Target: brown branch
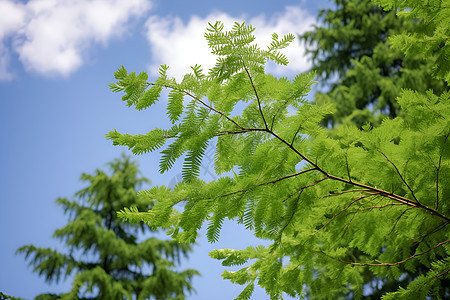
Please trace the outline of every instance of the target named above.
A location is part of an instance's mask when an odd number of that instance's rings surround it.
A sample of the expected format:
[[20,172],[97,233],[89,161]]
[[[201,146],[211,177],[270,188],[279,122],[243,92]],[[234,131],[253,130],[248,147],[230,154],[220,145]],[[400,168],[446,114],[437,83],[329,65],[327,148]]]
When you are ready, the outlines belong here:
[[327,178],[345,183],[358,187],[360,187],[369,191],[378,193],[382,196],[391,199],[409,206],[423,209],[428,211],[432,214],[445,220],[450,223],[450,218],[443,215],[436,210],[434,210],[422,204],[417,201],[413,201],[404,197],[397,195],[387,191],[370,186],[353,181],[347,180],[330,174],[325,171],[321,168],[315,163],[309,159],[295,148],[294,146],[290,144],[279,136],[274,132],[268,129],[261,131],[266,131],[272,135],[281,142],[288,146],[288,147],[303,159],[313,166],[315,169],[325,175]]
[[[203,105],[213,111],[224,117],[228,120],[230,121],[242,130],[243,129],[245,129],[241,126],[235,121],[223,113],[217,110],[211,106],[207,104],[198,97],[185,90],[179,89],[179,88],[168,85],[160,85],[166,88],[168,88],[179,91],[192,98],[198,101]],[[158,84],[152,83],[151,82],[146,84],[155,86]]]
[[[385,197],[409,206],[419,208],[426,210],[432,214],[443,219],[448,223],[450,223],[450,219],[437,211],[419,203],[415,197],[411,189],[413,196],[416,201],[411,200],[384,190],[349,180],[344,179],[330,174],[318,166],[318,164],[313,162],[300,152],[291,144],[279,136],[273,131],[268,128],[261,108],[259,96],[252,79],[246,67],[245,69],[248,75],[258,101],[260,112],[264,120],[265,128],[259,128],[247,129],[238,124],[238,123],[223,113],[215,109],[211,106],[207,104],[199,98],[186,91],[167,85],[163,85],[163,87],[177,90],[199,101],[202,105],[219,114],[237,126],[241,130],[235,131],[225,131],[217,135],[246,133],[252,131],[262,131],[270,134],[287,146],[304,160],[310,164],[313,168],[325,176],[321,181],[327,179],[338,181],[358,187],[359,187],[374,193],[378,193],[380,196]],[[153,83],[147,83],[150,85],[157,85]],[[244,191],[238,191],[231,194],[238,193]],[[309,186],[317,184],[319,182],[316,182]],[[399,174],[398,170],[398,169],[394,166]],[[403,177],[399,173],[403,181]]]
[[273,130],[273,126],[274,126],[275,119],[280,112],[282,111],[282,107],[286,105],[289,101],[290,100],[288,97],[288,100],[284,100],[286,101],[282,104],[284,105],[280,105],[273,117],[272,120],[270,130]]
[[411,206],[418,207],[425,209],[429,211],[434,215],[438,216],[444,219],[450,223],[450,219],[436,211],[425,206],[419,203],[389,192],[376,188],[366,185],[352,181],[347,180],[330,174],[325,171],[321,168],[319,166],[297,150],[293,145],[291,145],[286,141],[280,137],[273,131],[267,130],[269,133],[286,145],[304,160],[311,164],[311,165],[328,178],[355,186],[364,188],[373,192],[376,192],[383,196]]
[[310,114],[302,121],[302,122],[298,127],[296,133],[295,133],[293,138],[291,142],[291,147],[294,143],[295,139],[303,125],[309,118],[319,113],[319,111],[314,112],[316,113]]
[[410,209],[414,208],[415,207],[409,207],[406,209],[397,217],[395,222],[390,232],[391,233],[392,233],[400,220],[403,215]]
[[325,177],[321,179],[316,181],[313,183],[309,185],[305,186],[302,187],[297,190],[281,202],[284,202],[297,193],[300,192],[309,187],[311,187],[329,178]]
[[447,270],[441,273],[434,276],[427,281],[429,282],[438,278],[450,272],[450,269],[447,269]]
[[342,213],[348,209],[352,205],[356,202],[362,199],[376,195],[376,193],[370,193],[372,194],[362,196],[355,199],[349,204],[344,208],[336,214],[325,224],[319,229],[315,232],[312,234],[315,235],[320,231],[322,230],[329,224],[337,217]]
[[284,203],[293,196],[299,192],[300,192],[300,194],[302,193],[304,189],[303,188],[299,188],[301,189],[298,189],[294,192],[289,195],[283,200],[282,199],[282,203]]
[[[395,206],[404,205],[406,204],[398,203],[389,203],[384,205],[378,206],[373,206],[360,209],[359,211],[362,211],[372,209],[381,209],[386,207]],[[413,207],[408,207],[411,208]]]
[[230,134],[240,134],[250,132],[259,131],[264,132],[268,132],[264,129],[254,128],[242,128],[241,130],[231,131],[221,131],[215,134],[215,136],[220,136]]
[[450,239],[445,241],[441,242],[434,246],[420,253],[411,256],[401,261],[400,261],[393,263],[385,263],[375,260],[375,261],[379,262],[375,264],[373,263],[358,263],[345,261],[338,258],[335,258],[321,251],[319,252],[321,253],[332,259],[339,261],[346,264],[358,266],[393,266],[401,264],[418,256],[420,256],[427,253],[440,246],[445,244],[446,243],[450,242]]
[[[281,229],[279,233],[279,238],[281,241],[281,237],[284,231],[291,222],[293,220],[298,204],[299,200],[304,189],[301,189],[300,194],[299,194],[295,203],[295,209],[292,210],[292,213],[288,220]],[[283,203],[285,201],[284,199]]]
[[251,85],[253,89],[258,103],[258,107],[264,123],[266,130],[270,130],[268,128],[268,126],[263,113],[262,111],[261,102],[257,91],[252,78],[247,68],[243,59],[242,60],[242,61],[244,69],[245,70],[250,81]]
[[304,155],[297,150],[294,146],[290,144],[286,141],[280,137],[274,132],[270,130],[267,129],[267,132],[286,145],[304,160],[308,162],[309,163],[320,172],[326,176],[328,176],[328,173],[321,169],[317,164],[313,162]]
[[309,169],[302,171],[289,175],[283,177],[267,182],[257,185],[258,186],[269,184],[272,184],[278,182],[282,180],[296,176],[312,171],[316,170],[316,168],[313,168]]
[[[441,153],[439,157],[439,160],[438,165],[436,171],[436,199],[435,210],[438,210],[439,202],[439,174],[441,166],[442,156],[442,150]],[[450,134],[450,132],[445,136],[444,145],[445,145]]]
[[346,158],[346,166],[348,179],[351,183],[351,180],[352,182],[349,169],[348,158],[348,151],[349,147],[348,146],[350,145],[347,145],[345,160]]
[[[341,236],[344,236],[345,235],[347,231],[350,226],[350,225],[353,221],[357,213],[360,212],[360,208],[362,205],[361,203],[359,207],[355,212],[352,212],[352,217],[347,224]],[[379,197],[379,195],[378,195],[375,197],[371,201]]]
[[412,189],[401,174],[397,167],[384,153],[377,149],[378,152],[383,155],[388,162],[394,167],[397,173],[401,179],[410,191],[412,195],[412,196],[415,200],[415,201],[419,203],[419,202],[415,195],[413,190]]
[[426,210],[432,214],[443,219],[450,224],[450,218],[443,215],[436,210],[430,208],[417,202],[408,199],[398,195],[373,187],[352,181],[353,182],[349,182],[349,181],[336,176],[331,175],[329,174],[328,176],[330,179],[343,182],[375,192],[379,192],[381,196],[391,199],[412,207],[420,208]]
[[[315,170],[314,167],[313,169],[309,169],[299,172],[292,174],[270,181],[259,184],[254,186],[254,188],[259,187],[264,185],[273,184],[280,181],[293,177],[309,172]],[[229,194],[225,194],[218,197],[219,198],[225,197],[240,193],[244,193],[248,191],[248,189],[246,190],[240,190],[228,193]],[[296,193],[301,190],[314,185],[325,179],[323,179],[318,182],[301,188],[300,188]]]
[[330,194],[323,197],[329,197],[338,196],[346,193],[355,192],[370,192],[370,190],[364,189],[356,189],[352,190],[349,190],[333,194]]
[[300,189],[305,189],[309,187],[311,187],[327,179],[330,179],[327,177],[325,177],[321,179],[316,181],[313,183],[309,185],[303,187]]

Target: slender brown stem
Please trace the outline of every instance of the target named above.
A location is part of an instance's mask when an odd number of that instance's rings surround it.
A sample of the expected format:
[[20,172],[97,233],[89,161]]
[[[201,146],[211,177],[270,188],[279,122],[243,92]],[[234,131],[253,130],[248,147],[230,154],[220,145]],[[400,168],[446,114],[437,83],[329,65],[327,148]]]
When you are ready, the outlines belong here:
[[330,194],[323,197],[329,197],[338,196],[346,193],[357,192],[370,192],[370,190],[364,189],[352,189],[354,190],[349,190],[333,194]]
[[[441,167],[442,157],[442,152],[440,153],[438,165],[436,171],[436,199],[435,210],[438,210],[439,204],[439,175]],[[445,145],[447,141],[450,134],[450,131],[445,137],[444,141],[444,145]]]
[[[326,179],[342,182],[378,194],[383,197],[385,197],[409,206],[423,209],[429,212],[433,215],[442,218],[448,223],[450,223],[450,219],[436,210],[438,209],[433,209],[419,203],[415,197],[413,191],[405,181],[403,177],[399,174],[405,183],[411,191],[412,195],[416,201],[414,201],[387,191],[370,186],[347,179],[332,175],[325,171],[314,162],[308,158],[294,147],[294,146],[279,136],[273,131],[269,129],[263,115],[260,100],[256,88],[250,75],[244,64],[244,66],[253,88],[258,102],[260,112],[264,122],[265,128],[244,128],[235,121],[223,113],[215,109],[211,106],[207,104],[198,97],[186,91],[167,85],[163,85],[164,87],[178,90],[198,101],[206,107],[222,116],[237,126],[241,130],[233,131],[226,131],[218,133],[217,135],[244,133],[254,131],[260,131],[268,133],[284,144],[312,166],[311,170],[314,169],[326,176],[321,180],[307,187],[312,186]],[[237,191],[230,194],[240,193],[245,191]],[[149,83],[149,85],[157,85],[153,83]],[[231,194],[223,195],[224,197]],[[395,165],[394,166],[399,173],[399,172]],[[385,156],[388,161],[390,160]]]
[[441,273],[436,275],[431,278],[430,279],[428,282],[438,278],[450,272],[450,269],[447,269],[447,270]]
[[355,199],[349,204],[344,208],[336,214],[325,224],[312,235],[314,235],[316,234],[325,228],[329,224],[337,217],[342,213],[345,211],[356,202],[362,199],[376,195],[376,193],[372,193],[368,195],[361,196]]
[[243,65],[249,79],[252,87],[254,91],[255,95],[256,98],[258,103],[258,107],[264,123],[266,130],[269,130],[268,126],[263,113],[261,105],[261,102],[257,91],[252,78],[243,60],[242,61]]
[[339,259],[331,256],[322,251],[319,252],[321,253],[332,259],[339,261],[346,264],[358,266],[393,266],[401,264],[409,260],[427,253],[438,247],[443,245],[449,242],[450,240],[450,239],[445,241],[444,241],[420,253],[411,256],[401,261],[400,261],[393,263],[385,263],[377,261],[377,263],[362,263],[350,262]]
[[401,203],[388,203],[388,204],[377,206],[366,207],[359,210],[360,211],[362,211],[372,209],[381,209],[387,207],[394,206],[405,205]]
[[346,166],[348,179],[351,183],[351,178],[349,169],[348,158],[348,144],[347,146],[345,160],[346,158]]
[[[280,181],[297,176],[311,171],[315,170],[313,167],[312,169],[308,169],[303,171],[292,174],[282,177],[278,178],[274,180],[262,183],[254,186],[255,187],[259,187],[265,185],[273,184]],[[237,191],[232,192],[219,196],[220,197],[225,197],[240,193],[244,193],[248,191],[249,190],[239,190]],[[323,179],[318,182],[317,182],[307,186],[303,187],[297,191],[301,190],[316,184],[325,179]]]
[[419,202],[415,195],[413,190],[412,189],[406,181],[404,177],[401,174],[397,167],[384,153],[377,149],[378,152],[383,155],[388,162],[394,167],[397,173],[403,182],[407,187],[410,191],[412,196],[416,202]]
[[[213,111],[224,117],[231,122],[241,129],[245,129],[241,126],[235,121],[223,113],[217,110],[211,106],[207,104],[198,97],[185,90],[179,89],[179,88],[168,85],[162,85],[163,87],[168,88],[179,91],[192,98],[198,101],[203,105]],[[146,84],[155,86],[157,84],[153,83],[148,83]]]

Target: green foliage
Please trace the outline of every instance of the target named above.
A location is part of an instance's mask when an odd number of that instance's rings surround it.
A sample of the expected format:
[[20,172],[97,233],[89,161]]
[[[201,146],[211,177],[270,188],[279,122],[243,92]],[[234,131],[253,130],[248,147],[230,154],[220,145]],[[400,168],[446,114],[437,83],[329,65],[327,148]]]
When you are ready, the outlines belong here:
[[[313,68],[317,71],[324,84],[323,92],[315,94],[315,103],[334,103],[338,109],[335,114],[327,116],[321,123],[325,126],[349,125],[354,124],[361,128],[367,121],[378,126],[386,116],[393,118],[402,113],[396,99],[403,89],[407,88],[423,92],[431,88],[437,95],[449,87],[447,83],[432,77],[432,65],[444,60],[448,64],[448,50],[437,52],[439,43],[448,44],[444,33],[433,39],[433,43],[417,43],[416,37],[427,31],[424,23],[410,20],[416,13],[407,18],[397,15],[395,11],[385,11],[380,7],[374,6],[370,0],[334,0],[336,7],[323,10],[318,15],[322,25],[317,25],[313,30],[302,35],[313,63]],[[443,8],[438,14],[439,24],[448,26],[449,10]],[[421,6],[426,5],[427,1],[409,1]],[[425,19],[435,23],[435,19],[426,15]],[[407,55],[403,54],[402,49],[407,49]],[[388,4],[393,1],[384,1]],[[422,36],[422,40],[428,39]],[[447,60],[443,59],[446,54]]]
[[[448,71],[450,68],[450,21],[450,1],[446,0],[432,0],[428,1],[406,0],[397,0],[395,10],[401,11],[397,14],[409,21],[414,21],[424,25],[419,31],[405,31],[389,38],[389,40],[393,47],[400,50],[407,56],[421,55],[424,59],[435,58],[433,69],[433,74],[436,78],[444,80],[450,84],[450,75]],[[393,10],[392,1],[382,0],[375,0],[374,2],[379,4],[388,10]]]
[[[385,11],[381,8],[373,5],[369,0],[337,0],[335,8],[321,11],[320,18],[322,25],[315,27],[313,31],[305,33],[302,37],[310,46],[309,52],[313,61],[313,67],[330,86],[329,91],[315,94],[316,103],[335,103],[338,112],[326,117],[321,124],[335,126],[329,132],[336,138],[338,133],[335,128],[339,125],[348,126],[352,124],[361,127],[367,122],[379,125],[387,114],[392,118],[398,115],[403,115],[402,107],[396,99],[404,88],[411,88],[417,91],[426,92],[432,97],[431,88],[436,96],[448,89],[448,83],[433,77],[433,65],[444,52],[440,51],[426,53],[426,49],[411,49],[419,45],[413,40],[408,44],[402,40],[411,36],[418,37],[424,33],[429,34],[434,31],[426,28],[427,23],[439,23],[443,26],[447,26],[449,21],[442,23],[442,15],[446,13],[445,4],[422,1],[411,1],[410,6],[442,6],[443,9],[430,8],[438,14],[439,22],[435,22],[433,17],[412,19],[396,13],[404,3],[383,2],[395,11]],[[370,299],[378,299],[386,292],[396,290],[400,286],[406,287],[409,282],[421,274],[427,272],[427,268],[419,264],[414,272],[407,271],[402,274],[401,280],[388,280],[375,277],[368,271],[364,276],[365,284],[370,287]],[[428,10],[423,15],[429,16]],[[418,116],[420,112],[413,113]]]
[[147,299],[152,296],[161,299],[184,299],[185,292],[193,290],[190,283],[192,277],[198,274],[194,269],[177,272],[173,270],[181,255],[187,255],[191,247],[174,241],[163,241],[152,237],[138,243],[138,234],[148,233],[149,228],[143,224],[134,224],[122,222],[115,213],[124,207],[131,207],[128,212],[151,209],[153,201],[140,201],[136,193],[138,187],[149,180],[138,176],[138,167],[125,156],[109,164],[112,175],[98,169],[93,175],[83,174],[80,179],[90,185],[76,193],[77,201],[70,201],[64,198],[57,199],[57,204],[63,207],[65,213],[70,213],[70,223],[54,232],[54,237],[63,241],[69,250],[66,254],[47,248],[38,248],[33,245],[23,246],[16,251],[24,255],[26,259],[30,259],[30,265],[34,267],[33,271],[44,277],[47,282],[58,282],[75,273],[71,291],[60,295],[50,294],[42,294],[34,298],[39,300],[60,299],[80,299],[86,297],[90,299]]
[[[140,202],[155,203],[150,212],[128,208],[121,211],[120,216],[133,222],[140,221],[169,230],[172,237],[182,242],[194,242],[202,225],[207,224],[207,236],[210,242],[218,240],[225,218],[241,223],[257,237],[271,242],[270,247],[250,247],[243,250],[224,249],[211,251],[211,257],[222,260],[224,266],[243,266],[237,272],[225,271],[222,277],[245,287],[237,299],[249,299],[256,284],[264,288],[271,299],[281,299],[284,293],[293,297],[311,296],[315,299],[334,299],[343,295],[357,299],[362,297],[367,276],[393,281],[398,280],[406,272],[421,274],[406,287],[396,290],[397,299],[410,299],[425,294],[447,297],[450,292],[443,283],[449,278],[449,263],[450,242],[448,238],[450,182],[450,153],[448,140],[450,133],[450,104],[448,91],[437,96],[431,91],[425,94],[405,89],[397,101],[405,115],[385,120],[376,128],[368,124],[359,129],[353,126],[340,126],[332,139],[319,123],[335,110],[332,104],[325,103],[309,103],[303,99],[313,83],[314,73],[300,74],[293,79],[277,78],[264,72],[264,65],[270,58],[281,64],[285,62],[277,52],[291,41],[290,35],[279,41],[277,34],[268,50],[262,50],[254,44],[253,27],[237,23],[226,33],[221,22],[209,26],[206,37],[213,52],[219,56],[216,65],[205,76],[198,65],[193,67],[194,73],[186,75],[181,82],[165,78],[164,65],[158,78],[147,86],[160,86],[183,93],[181,118],[176,119],[173,112],[167,114],[178,131],[165,139],[169,144],[161,153],[161,172],[167,171],[184,153],[183,181],[173,188],[155,187],[139,193]],[[198,178],[198,170],[205,147],[216,140],[215,166],[219,179],[207,183]],[[115,143],[134,150],[141,136],[119,135],[114,130],[106,136]],[[180,212],[173,206],[184,202],[184,207]],[[126,92],[123,78],[116,75],[117,79]],[[159,137],[147,144],[159,146]],[[234,109],[237,102],[243,103],[244,109]]]
[[0,300],[21,300],[21,298],[19,298],[7,295],[1,292],[0,293]]

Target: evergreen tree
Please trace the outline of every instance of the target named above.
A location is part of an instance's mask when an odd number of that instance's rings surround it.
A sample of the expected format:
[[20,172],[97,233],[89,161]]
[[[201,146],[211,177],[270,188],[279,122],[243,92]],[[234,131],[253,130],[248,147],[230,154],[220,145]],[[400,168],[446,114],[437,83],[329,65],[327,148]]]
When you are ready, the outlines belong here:
[[[163,88],[169,89],[167,113],[174,126],[167,129],[155,129],[143,135],[130,135],[112,131],[107,136],[116,145],[128,146],[135,155],[154,151],[169,143],[161,152],[160,171],[164,172],[171,168],[178,158],[183,157],[183,181],[173,188],[155,187],[137,194],[142,201],[157,201],[150,211],[142,212],[135,208],[127,208],[120,212],[121,217],[133,222],[143,221],[155,227],[168,228],[171,235],[181,242],[194,242],[203,223],[208,223],[207,237],[211,243],[218,240],[223,222],[226,218],[241,223],[257,237],[271,241],[269,246],[249,247],[243,250],[225,249],[211,251],[210,255],[228,266],[245,265],[237,272],[224,271],[223,277],[246,287],[236,299],[249,299],[256,283],[264,288],[272,299],[280,299],[284,293],[294,297],[310,295],[315,299],[334,299],[350,292],[351,298],[362,299],[366,274],[397,282],[406,271],[416,273],[419,261],[427,270],[405,287],[384,295],[383,299],[424,299],[428,296],[438,299],[450,297],[449,286],[441,283],[450,279],[450,240],[447,233],[450,220],[450,149],[448,141],[450,133],[450,93],[445,91],[439,95],[404,89],[396,100],[403,115],[384,119],[379,126],[339,126],[333,139],[319,123],[335,110],[332,103],[310,103],[304,98],[313,82],[314,73],[300,74],[292,80],[277,78],[265,73],[264,66],[269,59],[285,66],[287,59],[280,51],[295,39],[293,35],[279,36],[275,33],[268,49],[260,49],[254,42],[254,27],[236,22],[231,31],[225,31],[222,22],[211,23],[205,36],[213,53],[219,56],[215,65],[206,75],[198,64],[180,81],[166,76],[167,66],[160,66],[160,76],[150,82],[146,73],[130,73],[122,66],[115,74],[116,82],[110,85],[113,91],[126,93],[121,99],[139,110],[148,108],[157,101]],[[405,33],[391,38],[388,42],[403,52],[406,58],[422,53],[425,59],[433,57],[433,77],[449,82],[450,66],[448,62],[450,42],[449,5],[439,2],[380,0],[387,9],[398,9],[410,22],[423,19],[423,31]],[[200,164],[207,145],[216,141],[215,168],[221,178],[207,183],[198,178]],[[181,212],[174,208],[177,203],[185,203]],[[234,109],[237,102],[244,102],[245,108]]]
[[18,298],[4,294],[5,293],[0,292],[0,300],[23,300],[20,298]]
[[33,245],[23,246],[16,252],[25,254],[26,258],[31,258],[30,265],[34,266],[34,271],[45,277],[47,282],[57,282],[71,274],[76,274],[70,292],[59,295],[51,294],[40,294],[36,299],[149,299],[185,299],[185,292],[193,290],[190,283],[192,277],[198,273],[194,270],[176,271],[173,268],[182,255],[187,255],[191,250],[190,246],[173,241],[150,238],[140,242],[139,238],[150,231],[148,226],[141,224],[133,224],[122,222],[117,218],[117,212],[124,207],[132,207],[144,211],[152,207],[152,202],[139,200],[136,195],[137,188],[143,183],[150,182],[145,178],[139,177],[137,165],[126,156],[109,163],[111,175],[99,169],[93,174],[82,174],[81,180],[90,184],[75,194],[77,201],[70,201],[64,197],[56,200],[70,216],[70,223],[64,227],[55,231],[54,237],[64,241],[68,250],[65,254],[49,248],[38,248]]
[[309,45],[307,51],[312,59],[313,69],[317,71],[323,87],[329,86],[329,91],[316,93],[315,102],[331,102],[335,104],[337,109],[335,113],[324,118],[323,125],[333,125],[354,123],[360,127],[366,123],[379,124],[386,115],[392,118],[396,117],[400,112],[400,108],[396,100],[402,88],[409,88],[422,92],[431,89],[438,95],[449,86],[442,81],[431,77],[431,67],[436,59],[433,55],[425,60],[420,53],[405,56],[400,49],[393,48],[388,41],[389,37],[405,31],[415,31],[422,30],[423,24],[419,22],[410,22],[396,15],[395,11],[386,11],[367,0],[334,0],[335,8],[322,10],[319,14],[320,25],[315,27],[313,31],[307,32],[300,37]]

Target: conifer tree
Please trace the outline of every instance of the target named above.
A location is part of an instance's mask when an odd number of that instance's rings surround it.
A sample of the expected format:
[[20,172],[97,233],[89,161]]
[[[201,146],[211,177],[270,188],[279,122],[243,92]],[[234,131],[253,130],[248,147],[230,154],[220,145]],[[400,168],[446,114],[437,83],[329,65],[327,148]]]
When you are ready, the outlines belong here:
[[21,300],[23,299],[19,298],[7,295],[1,292],[0,293],[0,300]]
[[[157,201],[149,212],[127,207],[118,215],[132,222],[145,222],[156,228],[166,228],[173,237],[182,242],[194,242],[203,223],[208,223],[207,236],[210,242],[218,241],[224,220],[229,219],[242,224],[257,237],[271,241],[269,246],[248,247],[242,250],[228,249],[214,250],[209,254],[227,266],[243,266],[240,270],[232,272],[225,270],[222,277],[245,287],[236,299],[249,299],[256,284],[264,288],[272,299],[281,299],[284,294],[294,297],[309,295],[315,299],[335,299],[345,293],[358,300],[365,294],[365,276],[369,272],[374,276],[392,281],[399,280],[406,271],[416,273],[419,261],[427,270],[407,285],[384,295],[383,299],[423,299],[427,296],[439,299],[450,297],[449,285],[443,284],[450,279],[450,240],[448,234],[450,219],[450,149],[448,140],[450,133],[450,94],[447,90],[440,94],[404,89],[396,100],[403,113],[395,118],[385,118],[379,126],[364,125],[360,130],[353,125],[337,127],[334,138],[320,124],[326,116],[335,111],[332,102],[310,103],[304,98],[313,83],[314,73],[299,74],[294,79],[278,78],[266,73],[264,67],[268,59],[285,66],[289,60],[280,52],[294,40],[293,34],[280,37],[275,33],[268,49],[261,49],[254,43],[253,26],[236,23],[229,32],[220,21],[210,25],[205,35],[213,54],[218,56],[216,64],[206,75],[198,64],[180,82],[167,76],[167,65],[160,66],[160,76],[149,82],[147,73],[130,73],[122,66],[115,74],[116,82],[109,85],[113,91],[126,93],[121,99],[138,110],[147,109],[158,100],[162,89],[169,89],[167,115],[173,126],[167,129],[157,128],[145,134],[131,135],[112,131],[106,135],[116,145],[128,146],[134,154],[141,154],[156,150],[169,143],[161,152],[160,171],[165,172],[183,157],[183,181],[173,188],[155,187],[138,193],[141,201]],[[433,76],[438,80],[450,81],[450,66],[447,60],[450,43],[449,5],[409,0],[380,0],[385,8],[397,10],[410,21],[421,20],[426,31],[405,33],[391,38],[389,42],[403,52],[406,58],[420,54],[425,58],[434,57]],[[221,177],[215,181],[205,182],[199,178],[199,165],[209,143],[216,143],[215,170]],[[185,203],[181,211],[174,207],[179,203]],[[238,101],[246,107],[234,109]]]
[[33,271],[44,277],[47,282],[57,282],[75,273],[71,291],[59,295],[53,294],[41,294],[35,299],[185,299],[185,293],[193,290],[190,283],[192,277],[198,273],[194,270],[175,271],[173,267],[179,260],[181,255],[187,255],[191,250],[190,246],[169,240],[161,240],[151,237],[141,241],[145,234],[148,235],[150,228],[143,224],[131,224],[120,221],[117,217],[117,212],[124,207],[132,207],[145,211],[154,204],[150,201],[140,201],[136,194],[138,188],[149,180],[138,175],[137,165],[126,156],[109,163],[110,174],[101,170],[96,170],[94,174],[82,174],[81,180],[90,185],[75,194],[77,201],[71,201],[65,198],[60,198],[56,201],[70,217],[70,223],[64,227],[55,231],[54,237],[66,242],[67,251],[61,252],[48,248],[39,248],[33,245],[23,246],[16,251],[23,254],[30,259],[30,265],[34,266]]
[[449,86],[444,81],[435,79],[431,74],[431,67],[436,58],[432,56],[425,61],[420,53],[405,56],[400,49],[392,48],[387,38],[407,30],[422,30],[423,24],[419,22],[410,22],[396,15],[395,11],[386,11],[367,0],[334,0],[335,8],[321,10],[319,14],[320,25],[316,26],[313,31],[307,32],[300,37],[309,46],[306,52],[310,54],[313,64],[312,69],[316,70],[323,87],[326,92],[320,92],[315,95],[315,102],[333,102],[337,108],[335,113],[324,118],[322,124],[334,126],[340,124],[354,123],[360,127],[366,123],[379,124],[386,115],[392,118],[396,117],[400,112],[400,107],[395,99],[403,88],[409,88],[422,92],[431,89],[438,95]]

